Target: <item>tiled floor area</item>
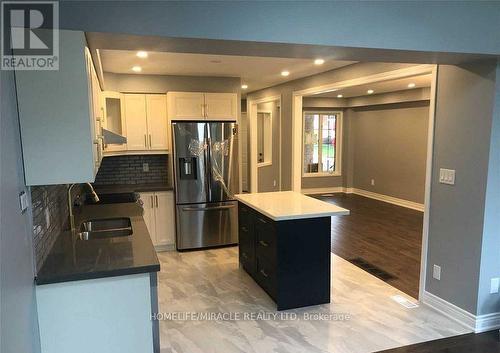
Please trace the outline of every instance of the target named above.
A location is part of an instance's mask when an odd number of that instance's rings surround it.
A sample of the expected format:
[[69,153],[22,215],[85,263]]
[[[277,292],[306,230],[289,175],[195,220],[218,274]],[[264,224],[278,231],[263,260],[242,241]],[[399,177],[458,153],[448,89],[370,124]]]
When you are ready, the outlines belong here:
[[[220,321],[200,320],[164,320],[160,322],[161,352],[206,353],[226,353],[240,352],[251,353],[324,352],[347,353],[372,352],[469,332],[461,326],[426,307],[407,309],[389,298],[394,295],[406,295],[332,253],[332,304],[287,311],[288,315],[296,313],[298,320],[281,319],[275,320],[224,320]],[[159,277],[159,292],[160,312],[167,314],[189,312],[232,313],[243,318],[245,313],[276,313],[273,302],[238,265],[237,247],[183,253],[173,252],[158,253],[162,268]],[[349,314],[348,320],[305,320],[305,315],[313,313],[330,314]]]

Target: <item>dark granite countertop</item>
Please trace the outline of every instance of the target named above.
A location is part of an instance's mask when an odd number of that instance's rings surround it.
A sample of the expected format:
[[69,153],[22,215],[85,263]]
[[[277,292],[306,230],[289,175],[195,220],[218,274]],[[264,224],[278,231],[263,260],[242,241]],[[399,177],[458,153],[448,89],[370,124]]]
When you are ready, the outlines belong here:
[[121,203],[119,204],[89,205],[82,207],[80,213],[75,215],[75,223],[77,227],[85,220],[124,217],[130,217],[133,234],[129,236],[118,237],[103,239],[81,240],[69,231],[61,233],[49,253],[47,258],[36,276],[36,285],[117,276],[160,271],[160,265],[143,217],[143,209],[135,203]]
[[149,183],[147,184],[121,184],[99,185],[93,185],[97,193],[97,194],[102,193],[116,193],[139,192],[169,191],[174,190],[172,186],[166,183]]

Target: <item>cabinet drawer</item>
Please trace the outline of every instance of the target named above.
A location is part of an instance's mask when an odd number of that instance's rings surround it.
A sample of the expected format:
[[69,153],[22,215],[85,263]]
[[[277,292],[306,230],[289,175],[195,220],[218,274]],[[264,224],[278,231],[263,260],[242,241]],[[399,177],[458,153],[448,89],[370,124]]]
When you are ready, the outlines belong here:
[[264,218],[259,215],[257,215],[255,222],[255,238],[256,255],[266,259],[269,263],[274,264],[276,263],[276,235],[275,231],[274,226],[270,221]]
[[256,256],[256,268],[255,279],[260,286],[276,301],[277,287],[275,265],[271,264],[262,257]]
[[254,234],[247,229],[247,228],[240,225],[239,234],[239,259],[245,270],[246,270],[252,274],[255,272],[255,239]]
[[238,215],[239,219],[238,218],[240,228],[243,227],[249,230],[251,228],[252,218],[252,213],[251,209],[240,202],[238,207],[239,217]]

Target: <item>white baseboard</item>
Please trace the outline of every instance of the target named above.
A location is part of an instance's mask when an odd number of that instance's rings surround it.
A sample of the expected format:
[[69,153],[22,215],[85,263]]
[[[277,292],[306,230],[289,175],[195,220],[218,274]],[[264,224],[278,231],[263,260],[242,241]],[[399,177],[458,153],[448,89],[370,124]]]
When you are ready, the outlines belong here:
[[304,188],[300,191],[305,194],[315,195],[319,194],[338,193],[351,193],[370,198],[389,203],[403,207],[408,208],[422,212],[424,211],[424,204],[422,204],[402,199],[394,197],[376,193],[364,190],[355,188],[335,187],[328,187],[324,188]]
[[336,193],[344,193],[346,188],[342,187],[327,187],[325,188],[302,188],[301,191],[304,194],[311,194],[309,195]]
[[408,208],[422,212],[424,211],[424,204],[422,204],[407,200],[385,195],[376,193],[369,191],[364,190],[355,188],[346,188],[346,193],[353,193],[362,196],[370,198],[389,203],[403,207]]
[[500,313],[496,313],[481,315],[475,315],[453,304],[426,291],[424,291],[422,302],[426,305],[441,313],[446,316],[462,325],[468,329],[476,333],[479,333],[500,328]]

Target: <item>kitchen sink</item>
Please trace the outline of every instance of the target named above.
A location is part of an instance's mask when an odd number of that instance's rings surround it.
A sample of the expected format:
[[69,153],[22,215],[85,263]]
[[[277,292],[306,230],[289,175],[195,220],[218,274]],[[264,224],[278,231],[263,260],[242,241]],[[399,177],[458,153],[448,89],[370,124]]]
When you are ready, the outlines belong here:
[[82,240],[103,239],[108,238],[129,236],[133,234],[130,218],[110,218],[108,219],[101,219],[89,220],[82,223],[80,227],[79,238]]

